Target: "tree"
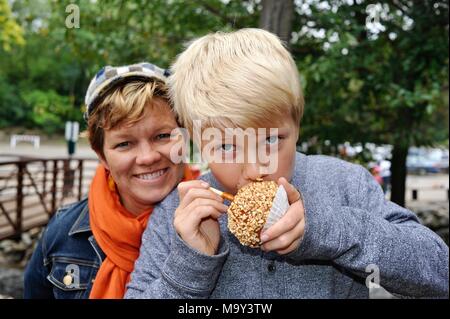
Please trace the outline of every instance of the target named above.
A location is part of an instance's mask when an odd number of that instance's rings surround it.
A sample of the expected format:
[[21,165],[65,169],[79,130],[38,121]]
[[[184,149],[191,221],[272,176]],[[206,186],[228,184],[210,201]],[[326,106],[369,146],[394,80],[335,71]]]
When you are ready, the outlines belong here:
[[[73,92],[73,86],[78,75],[78,69],[69,51],[61,47],[61,43],[64,43],[63,31],[65,27],[63,23],[57,27],[49,26],[52,13],[49,0],[24,0],[12,2],[12,8],[16,21],[24,32],[25,45],[12,47],[9,52],[0,52],[0,91],[6,92],[6,95],[0,94],[0,114],[4,114],[0,123],[0,127],[20,126],[24,128],[43,129],[46,133],[61,132],[66,118],[62,114],[72,114],[77,115],[71,120],[81,120],[81,113],[75,102],[75,95],[82,97],[83,93]],[[63,106],[67,111],[54,113],[52,108],[38,108],[37,102],[41,100],[45,94],[50,104],[64,102]],[[38,119],[42,117],[55,118],[52,122],[53,128]],[[39,99],[29,97],[36,97],[38,92],[41,98]],[[74,108],[78,112],[71,112]],[[35,111],[39,110],[39,116]]]
[[292,25],[294,14],[294,0],[262,0],[262,9],[259,24],[259,28],[265,29],[279,36],[281,40],[288,44],[291,38],[291,35],[293,24]]
[[[309,24],[316,30],[323,30],[321,40],[323,47],[322,54],[297,57],[306,82],[305,92],[307,103],[303,131],[304,137],[318,136],[322,140],[330,140],[333,144],[341,142],[390,144],[394,146],[392,157],[392,189],[391,200],[403,206],[406,174],[406,156],[410,146],[430,145],[448,138],[448,125],[442,125],[444,119],[437,119],[435,114],[444,112],[448,105],[443,98],[448,87],[448,1],[390,1],[382,5],[373,6],[363,1],[354,3],[337,1],[329,8],[310,7]],[[375,10],[375,21],[370,20]]]
[[0,0],[0,44],[5,51],[10,51],[13,45],[16,44],[20,45],[24,45],[23,33],[22,29],[16,22],[12,17],[11,10],[8,4],[7,0]]

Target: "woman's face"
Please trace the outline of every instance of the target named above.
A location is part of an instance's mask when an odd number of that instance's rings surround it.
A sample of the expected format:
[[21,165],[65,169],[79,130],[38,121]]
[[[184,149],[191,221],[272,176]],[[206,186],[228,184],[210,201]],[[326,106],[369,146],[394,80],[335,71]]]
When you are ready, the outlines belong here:
[[177,142],[171,136],[172,131],[178,126],[168,104],[164,99],[156,98],[152,106],[148,107],[144,117],[139,122],[129,125],[116,127],[104,132],[104,158],[100,160],[110,172],[115,182],[123,204],[131,213],[137,215],[147,210],[152,206],[163,199],[179,182],[183,178],[184,164],[174,164],[170,159],[170,153],[172,146]]

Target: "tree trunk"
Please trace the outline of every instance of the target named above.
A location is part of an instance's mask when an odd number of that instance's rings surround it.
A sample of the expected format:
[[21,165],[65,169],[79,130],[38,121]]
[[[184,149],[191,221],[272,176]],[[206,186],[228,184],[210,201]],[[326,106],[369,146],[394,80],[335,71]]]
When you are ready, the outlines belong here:
[[293,21],[294,13],[294,0],[262,0],[262,10],[259,23],[259,27],[266,30],[271,32],[279,36],[282,41],[289,47],[289,42],[291,38],[292,25]]
[[395,145],[392,152],[391,167],[391,196],[390,200],[395,203],[403,207],[405,206],[405,196],[406,174],[406,160],[408,152],[408,146],[401,146]]

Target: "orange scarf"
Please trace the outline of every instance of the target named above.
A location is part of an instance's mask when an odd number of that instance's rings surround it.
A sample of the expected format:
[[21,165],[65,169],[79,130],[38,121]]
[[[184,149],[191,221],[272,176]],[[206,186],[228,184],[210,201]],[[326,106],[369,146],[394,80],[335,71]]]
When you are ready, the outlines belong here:
[[[88,204],[89,210],[90,224],[94,237],[106,256],[99,269],[94,282],[89,298],[92,299],[104,298],[109,299],[122,299],[125,293],[125,288],[130,279],[130,275],[133,270],[135,261],[138,257],[141,243],[141,237],[147,225],[148,219],[154,208],[152,208],[136,217],[132,214],[120,203],[120,199],[114,184],[109,185],[109,174],[103,165],[99,165],[90,187]],[[186,165],[183,181],[198,178],[199,172],[193,171]]]

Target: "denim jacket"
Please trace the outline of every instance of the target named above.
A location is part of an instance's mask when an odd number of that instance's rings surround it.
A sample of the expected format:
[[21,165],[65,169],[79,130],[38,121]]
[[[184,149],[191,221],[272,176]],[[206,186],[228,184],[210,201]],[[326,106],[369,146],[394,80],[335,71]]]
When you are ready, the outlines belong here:
[[96,241],[92,233],[89,220],[88,199],[77,202],[60,208],[51,219],[44,232],[26,268],[24,282],[24,298],[40,298],[73,299],[88,298],[98,270],[105,256]]

